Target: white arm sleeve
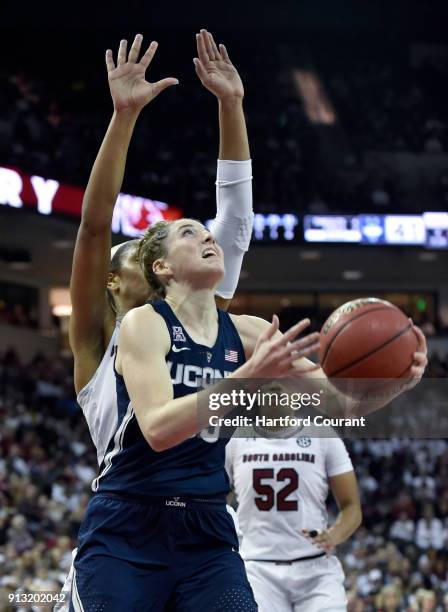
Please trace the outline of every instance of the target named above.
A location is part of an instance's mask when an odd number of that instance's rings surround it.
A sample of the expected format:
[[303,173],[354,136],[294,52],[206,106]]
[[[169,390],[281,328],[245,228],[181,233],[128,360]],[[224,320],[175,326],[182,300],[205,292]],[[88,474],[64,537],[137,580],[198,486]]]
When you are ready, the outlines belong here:
[[216,187],[217,215],[210,225],[210,230],[218,243],[224,251],[225,277],[215,293],[225,299],[232,299],[237,286],[244,254],[248,250],[251,237],[254,217],[252,202],[252,167],[251,160],[237,161],[218,160]]

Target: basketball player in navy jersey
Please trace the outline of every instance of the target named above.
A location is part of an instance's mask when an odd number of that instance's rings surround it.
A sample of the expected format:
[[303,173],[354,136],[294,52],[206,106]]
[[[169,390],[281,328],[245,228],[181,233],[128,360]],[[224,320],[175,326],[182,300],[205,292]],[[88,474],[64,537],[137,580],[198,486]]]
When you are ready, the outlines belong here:
[[[216,309],[213,298],[214,292],[224,273],[222,252],[210,233],[198,221],[182,220],[174,223],[160,222],[148,230],[141,246],[141,258],[153,293],[167,297],[129,312],[123,321],[116,361],[119,427],[107,450],[102,470],[95,484],[97,493],[90,502],[80,533],[71,601],[74,610],[94,610],[97,605],[106,610],[257,610],[240,555],[233,520],[226,508],[228,478],[224,468],[225,439],[211,441],[199,434],[196,407],[198,380],[228,376],[277,377],[295,370],[292,361],[317,349],[317,333],[288,344],[309,322],[304,321],[274,343],[269,341],[279,325],[277,319],[262,338],[241,322],[236,326],[229,315]],[[245,365],[245,352],[254,354]],[[137,344],[132,336],[136,331],[139,337]]]
[[[110,249],[110,238],[113,209],[122,185],[128,148],[138,116],[144,107],[166,88],[178,82],[171,78],[154,83],[145,80],[145,73],[158,46],[154,41],[138,61],[143,36],[137,35],[127,57],[125,40],[121,41],[116,68],[109,50],[106,57],[110,90],[114,106],[114,113],[91,173],[83,202],[82,219],[76,242],[71,282],[71,293],[73,309],[70,325],[70,341],[75,359],[75,388],[97,450],[98,464],[102,465],[108,444],[117,429],[118,418],[113,357],[119,336],[121,319],[128,310],[144,303],[151,293],[136,257],[137,240],[132,240]],[[248,250],[253,219],[251,182],[252,178],[251,163],[244,116],[241,103],[242,83],[237,71],[230,61],[214,62],[213,87],[206,80],[203,85],[218,97],[220,143],[216,189],[218,214],[212,226],[223,248],[226,265],[226,276],[216,291],[216,302],[226,310],[236,288],[244,252]],[[211,35],[203,29],[197,37],[198,46]],[[62,591],[70,592],[71,573]],[[220,82],[222,91],[215,89]],[[69,609],[62,605],[59,610]]]

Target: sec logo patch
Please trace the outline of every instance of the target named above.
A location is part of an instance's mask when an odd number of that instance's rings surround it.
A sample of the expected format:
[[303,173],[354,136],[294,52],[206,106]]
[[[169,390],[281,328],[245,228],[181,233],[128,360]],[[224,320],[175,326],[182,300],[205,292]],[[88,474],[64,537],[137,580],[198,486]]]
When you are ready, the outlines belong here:
[[310,446],[311,444],[311,438],[304,436],[300,436],[302,437],[297,438],[297,444],[301,447],[305,448]]

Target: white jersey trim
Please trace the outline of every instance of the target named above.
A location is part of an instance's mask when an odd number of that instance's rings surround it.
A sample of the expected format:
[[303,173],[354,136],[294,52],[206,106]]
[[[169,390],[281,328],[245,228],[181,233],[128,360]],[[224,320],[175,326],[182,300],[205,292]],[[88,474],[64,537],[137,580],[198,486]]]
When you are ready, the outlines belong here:
[[77,401],[82,410],[88,426],[92,440],[96,448],[97,454],[97,460],[99,467],[103,464],[107,449],[113,437],[118,425],[118,413],[115,383],[115,375],[113,367],[114,355],[114,347],[118,342],[120,325],[118,320],[102,359],[98,367],[90,380],[77,395]]
[[134,415],[134,411],[131,402],[129,402],[126,413],[114,436],[114,446],[112,450],[104,456],[104,467],[102,471],[92,483],[92,489],[94,492],[98,491],[100,479],[104,477],[111,468],[113,459],[123,448],[123,440],[126,429],[129,423],[132,419]]
[[105,359],[110,352],[115,340],[117,330],[119,329],[120,324],[117,320],[117,322],[111,336],[110,340],[104,353],[100,363],[91,378],[79,392],[77,395],[77,400],[78,404],[82,407],[85,402],[87,401],[92,388],[95,382],[98,377],[102,364]]
[[72,593],[71,602],[75,611],[76,612],[84,612],[84,608],[82,604],[80,596],[77,588],[76,579],[76,570],[74,570],[73,577]]

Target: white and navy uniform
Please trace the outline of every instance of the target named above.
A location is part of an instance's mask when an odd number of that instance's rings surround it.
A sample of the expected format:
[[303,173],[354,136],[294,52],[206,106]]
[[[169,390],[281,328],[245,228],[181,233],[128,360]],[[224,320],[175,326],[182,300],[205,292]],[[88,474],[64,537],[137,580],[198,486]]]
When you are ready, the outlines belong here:
[[[224,464],[226,439],[201,433],[165,451],[155,452],[144,438],[137,421],[123,377],[116,372],[117,406],[116,430],[109,443],[94,487],[96,492],[90,502],[80,530],[73,583],[70,610],[121,612],[125,610],[145,611],[192,610],[253,611],[257,609],[238,549],[238,541],[232,516],[226,509],[226,496],[229,490],[229,481]],[[168,304],[162,300],[151,303],[165,322],[173,343],[165,359],[171,375],[175,398],[194,392],[203,381],[225,377],[244,363],[244,350],[235,326],[226,312],[218,311],[219,321],[218,336],[212,348],[194,342]]]
[[226,449],[226,466],[238,503],[237,515],[242,534],[241,554],[245,562],[248,576],[261,612],[314,612],[346,610],[343,569],[335,555],[327,555],[301,535],[301,529],[326,530],[328,521],[326,506],[330,477],[353,471],[353,466],[342,440],[336,437],[311,437],[313,432],[303,429],[295,438],[233,438]]

